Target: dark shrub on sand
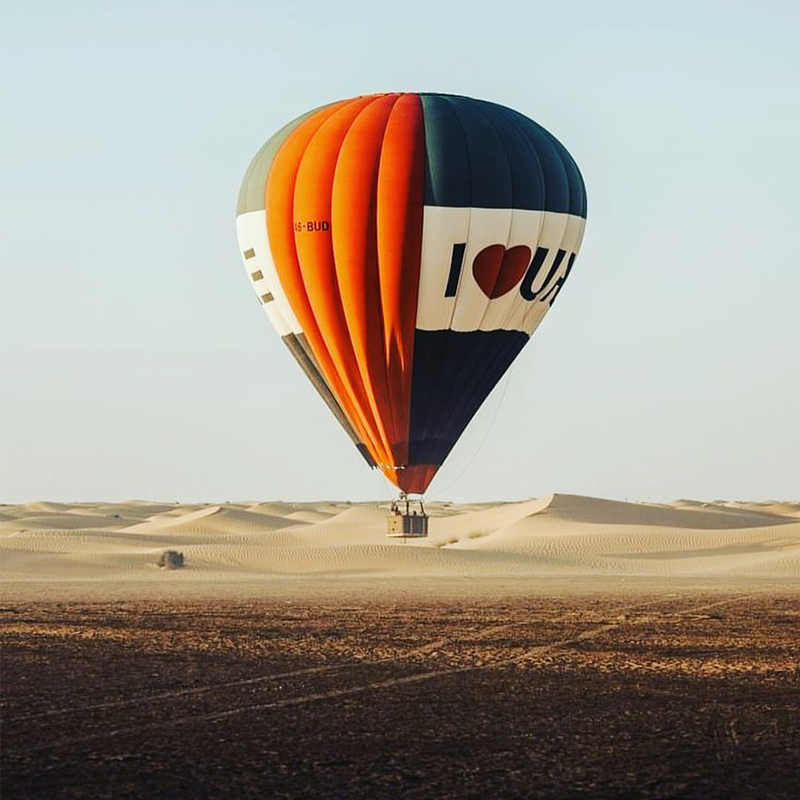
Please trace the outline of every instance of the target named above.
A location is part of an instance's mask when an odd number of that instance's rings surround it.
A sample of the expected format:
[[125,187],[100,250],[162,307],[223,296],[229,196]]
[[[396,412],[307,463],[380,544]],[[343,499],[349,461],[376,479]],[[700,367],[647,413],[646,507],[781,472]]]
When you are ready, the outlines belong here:
[[159,557],[157,564],[159,567],[171,570],[181,568],[184,564],[184,557],[182,553],[172,550],[166,550]]

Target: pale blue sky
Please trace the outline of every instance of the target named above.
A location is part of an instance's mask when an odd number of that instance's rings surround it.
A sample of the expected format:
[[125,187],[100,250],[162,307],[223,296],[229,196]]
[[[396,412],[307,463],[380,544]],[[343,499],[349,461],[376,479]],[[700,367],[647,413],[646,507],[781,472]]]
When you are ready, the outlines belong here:
[[2,361],[1,500],[146,498],[173,500],[376,498],[387,496],[278,341],[251,292],[238,255],[233,220],[238,183],[253,153],[282,123],[323,102],[375,91],[422,90],[458,93],[508,104],[543,124],[567,145],[584,173],[590,203],[584,248],[557,305],[460,443],[429,492],[432,499],[515,499],[557,491],[636,499],[800,497],[800,200],[800,47],[800,5],[793,0],[629,2],[320,2],[3,0],[0,22],[2,53]]

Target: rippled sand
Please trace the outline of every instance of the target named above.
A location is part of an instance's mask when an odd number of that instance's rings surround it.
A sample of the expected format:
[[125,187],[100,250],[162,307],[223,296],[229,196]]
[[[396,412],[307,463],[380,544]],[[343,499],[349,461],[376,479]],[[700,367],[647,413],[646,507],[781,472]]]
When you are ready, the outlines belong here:
[[[104,582],[117,587],[123,582],[183,586],[196,582],[230,584],[289,576],[423,576],[436,577],[619,576],[753,578],[795,579],[800,577],[800,503],[693,502],[684,500],[668,504],[637,504],[558,494],[522,502],[472,505],[432,504],[429,539],[401,541],[385,537],[386,508],[378,504],[252,502],[188,505],[143,502],[62,504],[45,502],[1,507],[0,538],[1,576],[6,583]],[[169,548],[184,554],[185,567],[168,572],[155,566],[159,556]]]

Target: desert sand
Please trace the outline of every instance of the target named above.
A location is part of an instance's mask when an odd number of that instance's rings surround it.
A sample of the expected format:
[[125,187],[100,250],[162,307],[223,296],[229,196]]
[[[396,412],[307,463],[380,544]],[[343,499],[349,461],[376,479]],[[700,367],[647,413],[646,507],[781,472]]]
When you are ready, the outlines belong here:
[[[145,502],[60,504],[44,502],[2,507],[0,554],[2,559],[0,757],[5,798],[219,798],[493,798],[693,800],[793,800],[800,795],[800,671],[800,503],[738,502],[640,504],[560,494],[523,502],[465,505],[431,504],[431,536],[406,542],[385,538],[386,504],[253,502],[189,505]],[[185,566],[170,570],[156,565],[167,550],[182,552]]]
[[[222,585],[293,576],[342,577],[582,577],[638,576],[664,579],[703,577],[788,581],[800,577],[800,503],[719,501],[710,503],[681,500],[668,504],[627,503],[563,494],[519,502],[466,505],[434,503],[427,507],[432,516],[429,538],[404,541],[385,537],[386,503],[312,502],[236,502],[190,505],[145,502],[68,504],[41,502],[0,508],[0,575],[7,586],[66,582],[99,582],[115,586],[156,582],[177,586],[195,583]],[[157,560],[165,550],[176,550],[184,555],[185,567],[171,571],[158,568]]]

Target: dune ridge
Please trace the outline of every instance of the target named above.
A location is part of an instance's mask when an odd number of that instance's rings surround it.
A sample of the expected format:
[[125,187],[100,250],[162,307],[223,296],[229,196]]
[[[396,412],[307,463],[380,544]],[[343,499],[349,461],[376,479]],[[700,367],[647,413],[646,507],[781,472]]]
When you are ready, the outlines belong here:
[[[632,503],[566,494],[555,494],[517,502],[474,504],[430,503],[430,537],[407,541],[385,538],[386,503],[321,502],[317,503],[247,502],[183,505],[137,501],[125,503],[34,503],[0,508],[0,578],[12,582],[105,581],[229,581],[280,576],[516,576],[625,575],[672,577],[729,575],[779,579],[800,577],[800,502],[678,501],[668,504]],[[168,548],[181,551],[187,566],[177,571],[164,571],[155,566],[159,555]]]

